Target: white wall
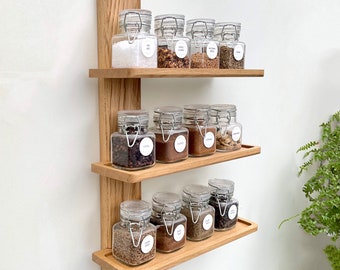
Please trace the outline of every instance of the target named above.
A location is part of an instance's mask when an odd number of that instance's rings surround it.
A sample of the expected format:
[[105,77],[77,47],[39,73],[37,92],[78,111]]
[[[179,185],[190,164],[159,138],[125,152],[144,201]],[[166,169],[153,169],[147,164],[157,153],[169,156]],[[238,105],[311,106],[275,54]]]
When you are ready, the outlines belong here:
[[[149,0],[143,2],[143,7],[152,10],[154,15],[169,13],[182,13],[189,19],[197,17],[209,17],[221,21],[230,20],[242,22],[241,38],[247,45],[246,68],[265,68],[265,78],[165,79],[143,79],[142,84],[142,105],[151,112],[153,107],[158,105],[200,103],[235,103],[238,108],[238,120],[244,127],[243,142],[262,146],[260,155],[143,182],[143,199],[150,200],[154,192],[164,190],[179,192],[186,183],[205,183],[211,177],[225,177],[236,181],[235,197],[240,200],[240,215],[259,223],[259,231],[183,264],[173,269],[217,269],[308,270],[331,269],[321,249],[327,244],[327,238],[307,236],[294,221],[277,230],[281,220],[295,214],[307,204],[300,190],[304,179],[296,176],[301,159],[295,152],[299,146],[319,135],[318,125],[340,108],[340,82],[338,71],[340,60],[340,36],[338,32],[340,25],[340,2],[335,0],[269,1],[265,0],[223,1],[218,0],[170,1]],[[97,92],[97,80],[88,78],[88,69],[97,66],[96,43],[96,13],[94,0],[65,0],[35,1],[14,0],[0,2],[0,172],[0,269],[12,270],[33,269],[67,270],[82,269],[100,269],[91,259],[91,253],[100,248],[99,201],[99,177],[90,171],[90,163],[99,160]]]

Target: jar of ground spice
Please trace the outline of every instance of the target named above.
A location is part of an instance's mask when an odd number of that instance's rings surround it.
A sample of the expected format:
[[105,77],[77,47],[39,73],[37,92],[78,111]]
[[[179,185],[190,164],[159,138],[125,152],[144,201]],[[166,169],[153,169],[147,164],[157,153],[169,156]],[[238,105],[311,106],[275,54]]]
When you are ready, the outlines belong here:
[[112,226],[112,253],[115,258],[128,265],[134,266],[142,264],[154,258],[156,254],[156,227],[150,223],[151,210],[151,206],[148,202],[140,200],[131,200],[127,201],[123,201],[120,205],[120,221]]
[[187,220],[185,216],[180,213],[182,205],[181,197],[175,193],[167,192],[158,192],[153,195],[152,202],[152,210],[151,221],[157,228],[157,236],[156,247],[157,251],[167,253],[172,252],[179,249],[183,247],[186,241],[186,234]]
[[199,241],[207,238],[212,236],[214,229],[215,209],[209,205],[210,193],[209,187],[195,184],[184,186],[182,194],[183,206],[181,212],[187,219],[187,239],[193,241]]
[[183,36],[185,16],[178,14],[166,14],[162,15],[155,16],[154,23],[155,33],[157,37],[158,41],[158,68],[189,68],[190,46],[190,38]]
[[239,40],[240,33],[241,29],[241,23],[225,22],[215,24],[214,37],[220,42],[220,58],[219,67],[222,69],[244,69],[245,61],[245,53],[246,47],[245,43]]
[[216,133],[216,127],[209,122],[209,105],[205,104],[193,104],[189,105],[185,105],[184,107],[183,126],[189,130],[189,156],[203,156],[212,154],[216,152],[216,139],[215,141]]
[[216,136],[216,147],[217,151],[228,152],[238,150],[242,147],[241,143],[242,139],[242,125],[236,121],[236,106],[232,104],[214,104],[216,105],[211,105],[209,115],[210,113],[210,120],[211,124],[215,125],[217,129]]
[[219,44],[217,40],[213,37],[215,21],[216,20],[212,19],[201,18],[203,19],[196,19],[188,20],[186,24],[186,34],[191,40],[190,64],[191,68],[219,68]]
[[147,168],[153,166],[155,163],[155,136],[153,132],[148,131],[148,127],[149,115],[147,111],[141,110],[127,110],[118,112],[118,131],[111,134],[111,161],[113,166],[125,170],[135,170]]
[[211,195],[209,202],[210,205],[214,207],[215,211],[215,230],[221,231],[224,230],[228,230],[235,227],[238,217],[238,211],[239,203],[237,199],[233,198],[234,188],[234,182],[230,180],[222,179],[210,179],[208,182],[209,186],[212,188]]
[[128,9],[120,11],[119,15],[119,34],[114,35],[112,38],[112,68],[131,68],[135,67],[144,68],[157,68],[157,37],[153,34],[150,33],[152,17],[151,11],[142,9]]
[[150,130],[155,134],[156,138],[156,159],[158,162],[169,163],[184,160],[188,158],[188,130],[182,126],[183,112],[182,108],[174,106],[164,106],[160,107],[156,107],[154,110],[153,119],[155,126]]

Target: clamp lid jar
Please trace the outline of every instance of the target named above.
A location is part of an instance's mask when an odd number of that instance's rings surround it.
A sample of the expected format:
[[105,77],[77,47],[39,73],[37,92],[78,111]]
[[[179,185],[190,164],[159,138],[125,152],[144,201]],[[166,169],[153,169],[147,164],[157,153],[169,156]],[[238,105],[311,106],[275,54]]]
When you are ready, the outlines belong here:
[[112,39],[112,68],[129,68],[133,67],[156,68],[157,66],[157,40],[156,36],[150,33],[152,16],[151,11],[143,9],[128,9],[120,11],[119,15],[119,27],[120,33],[113,36]]
[[118,131],[111,134],[111,159],[112,165],[118,168],[126,170],[136,170],[150,167],[155,164],[155,136],[153,132],[148,131],[148,127],[149,115],[147,111],[143,110],[126,110],[122,111],[118,111]]
[[154,30],[158,40],[158,68],[190,68],[190,38],[183,36],[184,28],[185,16],[180,14],[165,14],[156,16],[154,20]]
[[238,211],[239,203],[237,199],[233,198],[234,190],[234,182],[230,180],[224,179],[218,179],[209,179],[208,184],[211,188],[211,196],[209,202],[210,205],[214,207],[215,211],[215,230],[228,230],[232,228],[236,225],[238,217]]
[[181,213],[187,217],[187,240],[198,241],[205,239],[213,235],[214,227],[215,209],[208,204],[210,197],[210,191],[209,187],[195,184],[191,184],[184,187],[182,193],[183,206],[181,212]]
[[157,228],[157,242],[156,249],[160,252],[168,253],[179,249],[183,247],[186,241],[186,234],[187,220],[185,216],[180,213],[182,205],[181,197],[178,194],[169,192],[158,192],[153,195],[152,202],[152,210],[151,221]]
[[133,266],[142,264],[154,258],[156,254],[156,227],[150,223],[151,210],[151,206],[148,202],[140,200],[131,200],[127,201],[123,201],[120,205],[120,221],[112,226],[112,253],[114,257],[126,264]]

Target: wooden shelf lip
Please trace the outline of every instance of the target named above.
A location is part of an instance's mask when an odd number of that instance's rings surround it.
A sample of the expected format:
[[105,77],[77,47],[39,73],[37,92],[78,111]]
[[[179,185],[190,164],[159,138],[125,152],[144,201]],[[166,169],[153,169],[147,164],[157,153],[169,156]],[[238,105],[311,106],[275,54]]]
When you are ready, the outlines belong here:
[[228,231],[215,231],[213,235],[209,238],[198,242],[187,241],[184,247],[179,250],[172,253],[156,253],[156,257],[152,260],[142,265],[130,267],[120,262],[113,257],[111,249],[105,249],[92,253],[92,260],[105,269],[112,270],[125,270],[129,269],[140,270],[161,270],[168,269],[191,259],[215,249],[240,238],[257,231],[258,225],[251,221],[239,217],[236,227]]
[[174,163],[164,164],[160,163],[156,163],[153,167],[141,170],[131,171],[127,171],[119,169],[113,167],[110,162],[102,162],[92,163],[91,168],[92,172],[97,173],[103,176],[117,180],[130,183],[136,183],[148,179],[166,175],[197,168],[219,163],[240,158],[258,154],[261,152],[260,146],[242,145],[241,149],[234,151],[225,153],[217,152],[212,155],[201,157],[190,157],[186,160]]
[[108,68],[106,69],[89,69],[89,77],[92,78],[183,78],[187,77],[190,78],[223,77],[264,77],[264,69],[181,69],[159,68]]

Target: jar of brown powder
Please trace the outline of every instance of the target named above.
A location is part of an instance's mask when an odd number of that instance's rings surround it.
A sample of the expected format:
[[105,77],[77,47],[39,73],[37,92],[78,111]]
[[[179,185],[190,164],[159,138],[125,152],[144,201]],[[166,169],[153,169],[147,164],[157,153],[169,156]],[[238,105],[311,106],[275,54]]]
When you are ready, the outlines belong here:
[[156,247],[157,251],[167,253],[172,252],[179,249],[183,247],[186,241],[186,234],[187,220],[185,216],[180,213],[182,205],[181,197],[175,193],[167,192],[158,192],[153,195],[152,202],[152,210],[151,221],[157,228],[157,236]]
[[142,264],[154,258],[156,254],[156,227],[150,223],[151,210],[151,206],[148,202],[140,200],[130,200],[124,201],[120,204],[120,221],[112,226],[112,253],[115,258],[128,265],[134,266]]

